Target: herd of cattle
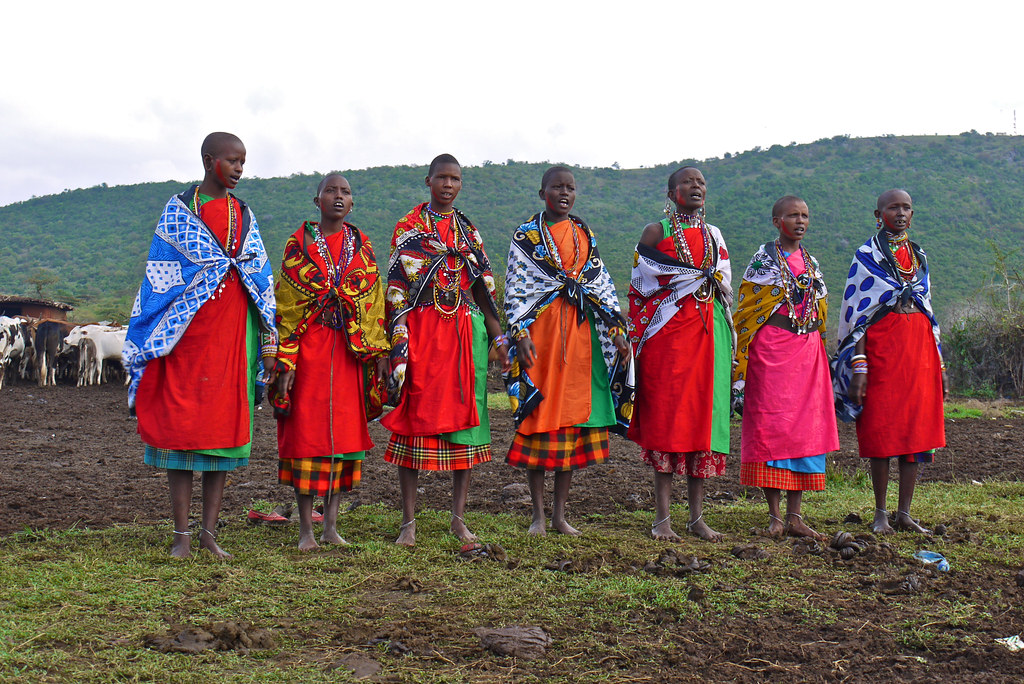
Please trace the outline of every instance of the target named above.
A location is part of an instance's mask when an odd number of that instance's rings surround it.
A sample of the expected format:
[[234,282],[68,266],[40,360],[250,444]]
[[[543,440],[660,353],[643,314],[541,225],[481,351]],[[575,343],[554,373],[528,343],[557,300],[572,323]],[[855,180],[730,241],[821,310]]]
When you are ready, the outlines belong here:
[[127,332],[125,327],[98,324],[79,325],[55,320],[0,316],[0,389],[6,379],[18,379],[37,382],[40,387],[56,384],[58,379],[75,383],[79,386],[97,384],[114,379],[127,381],[121,363],[121,354]]

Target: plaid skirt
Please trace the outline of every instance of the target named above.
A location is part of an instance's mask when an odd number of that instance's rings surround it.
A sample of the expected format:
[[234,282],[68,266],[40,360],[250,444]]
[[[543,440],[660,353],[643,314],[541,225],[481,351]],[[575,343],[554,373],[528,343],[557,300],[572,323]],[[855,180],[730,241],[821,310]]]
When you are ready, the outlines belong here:
[[156,467],[169,470],[178,470],[208,472],[231,471],[239,467],[248,466],[248,457],[238,458],[216,456],[193,451],[187,451],[163,449],[145,445],[144,458],[144,463]]
[[297,494],[323,496],[329,493],[338,493],[342,491],[349,491],[358,484],[361,478],[361,459],[346,460],[326,457],[316,457],[305,459],[279,459],[279,483],[293,486]]
[[750,462],[741,464],[740,481],[742,485],[791,491],[820,491],[825,489],[826,479],[826,473],[810,473],[796,472],[785,469],[768,466],[765,462]]
[[478,445],[470,445],[456,444],[437,436],[408,436],[392,433],[383,459],[398,466],[420,470],[430,470],[445,471],[469,469],[474,466],[491,460],[490,444]]
[[665,473],[699,479],[704,479],[724,475],[726,468],[726,454],[710,451],[676,452],[667,452],[655,450],[641,449],[641,457],[644,462],[653,467],[656,472]]
[[559,471],[569,471],[581,469],[604,461],[608,458],[609,450],[608,429],[604,427],[566,427],[557,430],[529,435],[516,433],[506,459],[509,465],[532,470]]

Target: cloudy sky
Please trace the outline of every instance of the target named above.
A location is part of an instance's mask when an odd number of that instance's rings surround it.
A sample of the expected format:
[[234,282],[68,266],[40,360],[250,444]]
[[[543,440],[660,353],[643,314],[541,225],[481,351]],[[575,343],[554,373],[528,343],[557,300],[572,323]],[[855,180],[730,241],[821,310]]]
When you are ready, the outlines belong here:
[[0,35],[0,205],[72,188],[174,179],[184,181],[201,176],[198,148],[204,135],[214,129],[235,132],[248,146],[247,175],[265,177],[382,165],[423,164],[442,150],[454,153],[466,166],[508,159],[635,167],[839,135],[948,134],[971,130],[1013,133],[1015,109],[1024,134],[1024,86],[1019,31],[1024,22],[1024,4],[901,0],[848,2],[589,2],[516,0],[512,2],[260,2],[70,2],[6,3]]

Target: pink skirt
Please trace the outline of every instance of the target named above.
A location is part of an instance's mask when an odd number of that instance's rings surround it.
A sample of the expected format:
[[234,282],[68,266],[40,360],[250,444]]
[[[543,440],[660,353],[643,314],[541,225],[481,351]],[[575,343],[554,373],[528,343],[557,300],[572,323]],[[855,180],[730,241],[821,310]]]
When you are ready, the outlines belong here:
[[823,341],[818,333],[798,335],[773,325],[763,325],[750,344],[741,434],[741,463],[753,463],[818,455],[839,449],[839,445],[830,372]]

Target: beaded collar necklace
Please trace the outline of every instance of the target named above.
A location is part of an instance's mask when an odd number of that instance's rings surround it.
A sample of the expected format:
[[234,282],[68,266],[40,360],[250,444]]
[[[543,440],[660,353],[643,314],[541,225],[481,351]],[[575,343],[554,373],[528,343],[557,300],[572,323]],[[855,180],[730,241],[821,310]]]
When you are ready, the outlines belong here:
[[[909,244],[909,237],[905,231],[895,236],[887,231],[886,232],[887,241],[889,249],[893,256],[893,260],[896,266],[897,271],[902,279],[909,281],[914,279],[917,273],[920,264],[916,254]],[[904,268],[896,257],[897,254],[904,246],[909,255],[911,264],[909,268]]]
[[[550,231],[550,227],[546,225],[543,210],[538,217],[538,224],[541,228],[541,235],[548,253],[553,263],[561,270],[568,271],[564,266],[558,249],[553,236]],[[568,219],[571,225],[571,233],[573,241],[574,254],[572,263],[569,267],[574,269],[578,264],[581,253],[577,228],[582,229],[582,225],[577,222],[573,217],[569,216]]]
[[[781,277],[786,300],[788,305],[788,317],[799,335],[805,334],[812,328],[812,324],[817,320],[817,308],[814,304],[814,294],[812,277],[813,268],[808,254],[802,245],[798,245],[805,269],[803,274],[796,276],[781,248],[780,242],[777,238],[774,243],[777,259],[780,265]],[[803,312],[798,316],[797,309],[802,306]]]
[[344,223],[342,230],[346,232],[343,241],[343,249],[336,265],[333,261],[324,235],[318,222],[307,222],[307,227],[312,234],[319,254],[325,263],[328,271],[327,275],[331,284],[335,287],[339,285],[345,269],[351,261],[354,254],[354,231],[345,229]]
[[[707,271],[711,266],[713,257],[711,253],[711,236],[702,210],[695,214],[688,214],[676,211],[671,213],[670,220],[672,227],[672,236],[677,258],[684,263],[703,271]],[[696,264],[684,234],[686,228],[700,228],[703,244],[703,257],[700,265]],[[693,295],[697,302],[706,303],[714,297],[714,290],[709,282],[705,281]]]
[[[465,261],[459,256],[449,254],[441,259],[441,268],[435,273],[433,292],[434,307],[443,318],[451,318],[457,313],[461,305],[463,298],[461,283],[461,272],[465,266]],[[456,251],[460,244],[460,235],[467,244],[469,239],[460,231],[461,226],[453,208],[448,212],[438,212],[434,210],[429,202],[426,208],[428,221],[432,232],[443,242],[437,225],[439,220],[450,219],[450,226],[452,233],[452,245]],[[454,266],[450,265],[450,258],[454,258],[458,263]],[[440,278],[442,271],[445,275],[444,279]]]
[[[234,202],[230,192],[227,197],[228,213],[228,230],[225,250],[229,255],[234,247],[235,235],[237,231],[237,218],[234,208]],[[195,190],[191,208],[198,218],[201,207],[200,199],[199,186],[197,185]]]

